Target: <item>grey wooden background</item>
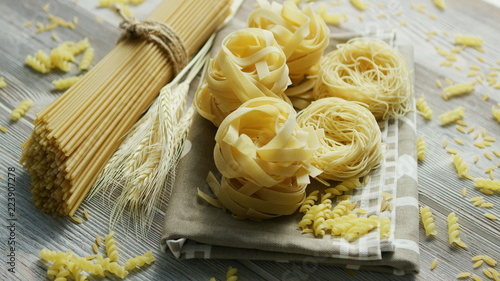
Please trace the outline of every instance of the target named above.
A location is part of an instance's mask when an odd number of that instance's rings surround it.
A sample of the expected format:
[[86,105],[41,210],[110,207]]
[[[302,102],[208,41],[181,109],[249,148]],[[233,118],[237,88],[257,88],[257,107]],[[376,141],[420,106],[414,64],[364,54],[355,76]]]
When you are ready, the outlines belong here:
[[[238,267],[240,280],[281,280],[286,277],[296,280],[454,280],[457,273],[468,270],[486,279],[480,269],[473,270],[471,257],[478,254],[487,254],[500,262],[500,222],[486,219],[483,214],[489,212],[500,217],[500,195],[484,196],[487,201],[496,205],[490,210],[472,206],[470,197],[481,195],[469,180],[459,180],[451,163],[451,157],[442,147],[443,140],[449,139],[449,146],[461,152],[473,177],[489,177],[483,171],[493,164],[495,180],[500,178],[499,158],[493,156],[493,162],[486,159],[482,153],[500,149],[500,125],[492,118],[491,107],[500,101],[500,90],[478,84],[473,94],[444,101],[441,97],[441,90],[436,87],[435,80],[440,79],[446,86],[445,77],[457,82],[473,80],[467,77],[468,66],[476,63],[487,76],[490,66],[500,67],[497,62],[500,58],[500,9],[484,1],[464,0],[447,1],[448,9],[439,11],[430,0],[384,0],[370,1],[370,8],[362,13],[354,9],[347,0],[341,0],[340,5],[329,7],[329,12],[345,12],[349,19],[339,27],[332,27],[332,32],[377,30],[396,28],[400,44],[412,43],[415,48],[416,97],[424,94],[435,114],[430,122],[418,117],[418,135],[424,135],[428,145],[426,160],[419,165],[420,204],[431,206],[439,234],[434,238],[426,238],[422,228],[420,231],[421,269],[420,275],[401,277],[370,272],[356,272],[354,277],[337,268],[306,264],[291,264],[227,260],[196,260],[178,261],[170,255],[160,252],[159,247],[163,214],[159,212],[148,238],[138,239],[125,228],[116,234],[122,260],[152,250],[157,261],[143,270],[134,271],[128,278],[138,280],[209,280],[211,276],[223,281],[228,266]],[[72,75],[56,72],[42,75],[23,65],[26,55],[33,54],[39,49],[48,51],[64,40],[78,41],[87,36],[96,50],[96,62],[112,49],[120,31],[115,27],[120,19],[110,11],[96,8],[98,0],[67,1],[63,0],[1,0],[0,5],[0,74],[9,85],[0,91],[0,125],[8,128],[7,134],[0,132],[0,214],[2,225],[8,225],[7,187],[8,167],[14,167],[16,180],[16,274],[7,271],[7,240],[10,233],[6,227],[0,228],[0,280],[45,280],[47,265],[37,257],[43,247],[53,250],[71,250],[80,255],[92,254],[91,245],[96,236],[108,233],[107,223],[109,206],[101,206],[98,201],[84,202],[79,211],[87,209],[92,219],[78,225],[65,218],[54,218],[35,209],[30,199],[29,176],[18,163],[21,152],[20,145],[30,134],[35,114],[61,94],[52,90],[51,80]],[[457,131],[454,126],[441,127],[437,115],[462,105],[466,107],[465,121],[479,130],[483,128],[497,140],[491,148],[480,149],[472,145],[472,134],[465,135]],[[453,36],[457,33],[475,34],[484,37],[484,54],[469,48],[457,55],[457,64],[465,71],[439,65],[446,59],[437,54],[434,45],[449,50],[453,45]],[[50,38],[53,31],[35,34],[35,27],[25,28],[25,22],[46,20],[42,7],[50,3],[50,12],[69,20],[76,16],[80,21],[75,30],[60,27],[53,30],[61,39],[57,42]],[[462,240],[468,245],[467,250],[448,246],[446,216],[453,211],[458,215]],[[26,97],[30,97],[35,104],[21,120],[14,122],[10,119],[10,111]],[[160,0],[146,0],[143,4],[133,9],[138,17],[144,17]],[[435,30],[439,33],[426,42],[427,32]],[[439,261],[435,270],[430,270],[430,264],[436,257]],[[455,136],[467,142],[462,146],[454,142]],[[472,164],[475,154],[481,155],[478,164]],[[461,194],[463,186],[467,188],[468,195],[464,199]],[[424,13],[411,8],[423,4]],[[483,101],[482,96],[490,91],[490,100]],[[487,59],[485,64],[477,60],[478,54]],[[254,1],[245,1],[244,6],[253,5]],[[103,23],[96,21],[96,15],[104,19]],[[431,19],[429,13],[436,15],[438,19]],[[443,31],[449,32],[450,36],[444,36]]]

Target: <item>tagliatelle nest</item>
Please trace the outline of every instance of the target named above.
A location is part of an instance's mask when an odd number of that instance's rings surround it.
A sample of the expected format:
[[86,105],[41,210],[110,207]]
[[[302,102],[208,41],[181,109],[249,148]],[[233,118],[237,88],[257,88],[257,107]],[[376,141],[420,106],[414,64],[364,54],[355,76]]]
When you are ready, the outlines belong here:
[[321,67],[318,81],[314,89],[315,100],[325,97],[337,97],[353,101],[358,101],[367,104],[369,109],[377,119],[385,119],[391,116],[404,116],[411,108],[411,102],[413,91],[410,74],[404,56],[381,40],[368,38],[358,38],[351,40],[344,44],[339,44],[337,49],[325,55],[321,62]]
[[323,136],[322,130],[315,130],[311,128],[302,128],[296,125],[296,113],[292,106],[282,100],[274,98],[256,98],[245,103],[235,111],[226,117],[220,126],[215,137],[214,159],[217,167],[223,177],[220,185],[216,184],[215,188],[211,185],[218,200],[238,218],[264,219],[291,214],[299,207],[305,197],[305,187],[310,182],[309,177],[318,175],[321,171],[313,167],[310,162],[319,146],[318,139]]
[[242,104],[251,99],[259,97],[271,97],[278,98],[290,103],[290,99],[283,93],[290,83],[288,68],[285,55],[270,31],[253,28],[248,28],[233,32],[223,40],[221,49],[215,58],[210,61],[204,84],[196,92],[194,104],[200,114],[218,126],[226,116],[235,110]]
[[324,138],[320,139],[320,147],[311,161],[315,167],[323,171],[318,178],[341,181],[353,178],[359,178],[369,173],[373,169],[378,167],[382,158],[382,154],[381,131],[372,113],[367,109],[365,105],[359,102],[348,101],[338,98],[324,98],[313,102],[313,103],[299,113],[297,120],[298,125],[302,127],[312,127],[316,129],[323,129],[325,134]]

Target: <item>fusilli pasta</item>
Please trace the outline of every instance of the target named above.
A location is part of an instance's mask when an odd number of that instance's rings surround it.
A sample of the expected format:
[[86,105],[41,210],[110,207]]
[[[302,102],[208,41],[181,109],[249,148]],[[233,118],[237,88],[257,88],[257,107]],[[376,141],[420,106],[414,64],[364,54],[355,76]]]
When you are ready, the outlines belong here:
[[423,94],[421,97],[416,100],[416,105],[419,111],[419,112],[425,119],[430,120],[432,117],[432,110],[429,106],[425,99]]
[[316,191],[313,191],[306,197],[299,210],[300,212],[305,213],[313,206],[318,199],[318,195],[319,191],[318,190],[314,190]]
[[417,157],[419,161],[424,161],[426,153],[426,143],[422,135],[417,141]]
[[125,269],[127,270],[131,270],[137,267],[140,267],[147,263],[148,264],[149,264],[155,261],[155,259],[152,255],[152,251],[149,251],[142,255],[133,258],[129,258],[126,262],[125,265]]
[[472,179],[472,178],[468,173],[469,169],[465,162],[464,162],[463,158],[461,158],[460,154],[456,153],[457,154],[452,155],[453,163],[457,171],[459,178],[463,178]]
[[73,76],[71,77],[63,78],[52,81],[52,85],[53,83],[55,86],[54,90],[64,90],[69,88],[77,82],[82,77],[80,76]]
[[85,70],[87,70],[90,66],[94,57],[94,49],[92,48],[87,48],[84,53],[81,60],[79,65],[79,69],[80,71]]
[[458,227],[459,229],[458,219],[455,214],[454,212],[453,212],[448,215],[448,220],[447,218],[448,224],[448,229],[449,241],[450,245],[454,243],[461,247],[466,248],[466,246],[461,240],[458,236],[459,232]]
[[462,119],[464,115],[465,109],[464,107],[458,107],[458,108],[440,115],[439,118],[441,119],[442,123],[442,125],[446,125],[456,121]]
[[427,207],[421,207],[420,209],[421,219],[426,232],[426,236],[435,235],[437,234],[437,231],[434,229],[435,225],[434,221],[432,217],[432,212],[430,211],[430,207],[426,206]]
[[115,262],[117,262],[119,259],[119,254],[117,250],[116,241],[113,237],[114,233],[115,235],[114,231],[111,231],[109,234],[105,235],[105,246],[107,254],[110,259],[110,261]]
[[32,55],[28,55],[25,61],[27,65],[28,65],[35,70],[41,73],[46,73],[49,71],[45,65],[38,59],[35,57],[30,56]]

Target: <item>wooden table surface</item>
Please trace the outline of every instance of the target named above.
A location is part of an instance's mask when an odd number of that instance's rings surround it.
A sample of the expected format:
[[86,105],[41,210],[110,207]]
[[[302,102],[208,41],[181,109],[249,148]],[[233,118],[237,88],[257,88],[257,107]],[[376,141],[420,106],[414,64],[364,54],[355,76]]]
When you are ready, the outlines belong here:
[[[151,266],[135,271],[127,278],[135,280],[209,280],[211,276],[223,281],[229,265],[238,268],[240,280],[281,280],[286,276],[293,276],[294,280],[455,280],[457,272],[472,271],[486,281],[482,268],[474,269],[471,257],[485,253],[500,262],[500,222],[487,219],[483,214],[488,212],[500,217],[500,196],[483,194],[473,187],[473,181],[458,178],[449,153],[443,147],[443,141],[448,139],[448,147],[458,150],[469,167],[472,177],[489,177],[484,170],[494,165],[493,177],[500,180],[500,158],[492,153],[493,149],[500,150],[500,123],[493,118],[490,108],[500,102],[500,89],[495,89],[484,80],[484,84],[477,83],[473,93],[445,101],[441,98],[441,90],[436,85],[437,78],[446,86],[445,77],[456,83],[475,80],[476,76],[468,77],[469,65],[478,65],[485,78],[491,73],[499,73],[495,67],[500,68],[500,9],[498,0],[481,1],[465,0],[447,1],[447,8],[443,11],[436,8],[431,0],[400,1],[396,0],[369,1],[371,6],[365,11],[358,11],[346,0],[341,0],[339,6],[329,6],[329,12],[345,12],[349,19],[339,27],[332,27],[333,32],[383,30],[396,28],[398,44],[413,44],[415,51],[415,93],[418,98],[422,93],[435,113],[429,122],[418,115],[418,137],[423,135],[427,143],[427,157],[419,166],[419,200],[421,205],[429,206],[434,213],[438,236],[427,238],[421,226],[420,233],[421,272],[413,276],[396,276],[370,272],[357,272],[352,276],[338,268],[306,264],[286,264],[275,262],[223,260],[194,260],[178,261],[172,255],[161,252],[159,248],[163,213],[159,213],[147,238],[139,239],[125,230],[117,233],[118,245],[121,249],[122,260],[152,250],[156,260]],[[30,199],[29,176],[18,163],[21,152],[20,145],[31,133],[35,113],[47,105],[61,93],[52,90],[51,80],[71,75],[58,72],[42,75],[33,71],[24,64],[25,57],[41,49],[47,52],[61,42],[68,40],[77,41],[87,36],[96,50],[96,61],[111,50],[120,32],[116,26],[121,20],[113,11],[97,8],[97,0],[72,1],[56,0],[5,0],[0,2],[0,76],[4,76],[8,86],[0,90],[0,125],[8,129],[7,133],[0,132],[0,214],[3,226],[15,224],[15,228],[2,227],[0,231],[1,259],[0,280],[45,280],[48,264],[39,259],[39,252],[44,247],[53,250],[71,250],[80,255],[92,254],[91,246],[97,234],[103,237],[108,233],[107,221],[108,217],[107,209],[96,201],[84,202],[79,212],[84,208],[90,213],[91,219],[77,225],[66,218],[54,218],[35,209]],[[450,66],[440,66],[445,58],[437,53],[435,46],[448,51],[453,47],[453,35],[460,33],[482,36],[484,53],[469,47],[455,56],[457,60]],[[47,20],[42,7],[50,3],[49,12],[67,19],[80,18],[75,30],[60,27],[52,31],[59,35],[59,42],[51,39],[52,32],[35,33],[36,27],[24,27],[25,22]],[[469,127],[475,126],[474,132],[467,134],[459,132],[454,125],[442,127],[438,115],[459,106],[466,107],[464,120]],[[468,247],[464,249],[448,244],[446,216],[453,211],[459,218],[461,238]],[[15,122],[10,119],[10,112],[25,97],[30,97],[35,103],[23,119]],[[482,149],[473,145],[474,135],[485,128],[487,135],[498,139],[489,147]],[[148,0],[131,10],[140,18],[148,14],[161,0]],[[15,273],[9,272],[7,243],[15,240]],[[475,196],[485,196],[485,201],[495,204],[490,210],[474,206],[469,199]],[[8,177],[16,179],[13,194],[8,193]],[[10,216],[8,203],[9,198],[15,198],[15,212]],[[430,264],[437,258],[437,267],[431,271]],[[464,140],[464,145],[456,144],[455,137]],[[485,151],[494,156],[492,161],[484,156]],[[467,197],[461,196],[464,186],[467,190]],[[246,1],[243,5],[253,5],[254,1]],[[486,92],[490,94],[487,100],[482,100]],[[96,16],[103,18],[103,22],[96,21]],[[474,163],[475,155],[479,155],[479,161]],[[478,61],[478,56],[484,57],[484,62]],[[431,31],[437,32],[428,38]]]

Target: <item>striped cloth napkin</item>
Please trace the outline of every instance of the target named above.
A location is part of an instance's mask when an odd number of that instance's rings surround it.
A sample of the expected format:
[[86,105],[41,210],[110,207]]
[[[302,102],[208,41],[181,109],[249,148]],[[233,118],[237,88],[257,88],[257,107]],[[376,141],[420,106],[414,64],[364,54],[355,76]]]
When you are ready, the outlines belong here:
[[[418,273],[419,267],[418,228],[419,224],[416,147],[416,115],[414,111],[401,118],[390,120],[379,123],[386,149],[382,166],[369,174],[369,181],[350,193],[352,202],[357,202],[357,208],[362,208],[368,211],[367,215],[376,215],[380,217],[390,217],[392,222],[391,232],[389,238],[380,239],[379,228],[352,242],[329,235],[319,238],[311,234],[303,234],[297,225],[303,214],[298,212],[293,215],[260,222],[233,219],[229,212],[225,213],[220,209],[213,207],[197,196],[197,187],[208,194],[212,193],[205,181],[209,171],[220,177],[213,160],[214,137],[217,129],[213,124],[197,115],[194,119],[187,143],[188,149],[179,163],[176,179],[166,213],[161,244],[163,250],[171,253],[180,259],[198,258],[213,259],[234,259],[273,260],[287,262],[302,262],[312,259],[319,264],[333,265],[350,269],[371,270],[391,273],[397,275]],[[409,46],[398,47],[406,58],[409,68],[413,71],[413,48]],[[227,26],[218,36],[223,38],[227,33],[243,27],[244,23],[235,21]],[[389,202],[393,207],[382,212],[381,207],[384,192],[394,196]],[[314,180],[308,188],[307,193],[317,189],[321,190],[326,187]],[[249,12],[243,5],[235,19],[246,19],[245,13]]]

